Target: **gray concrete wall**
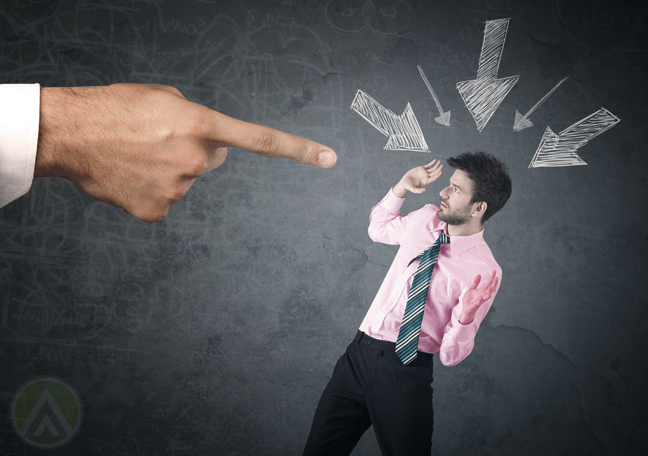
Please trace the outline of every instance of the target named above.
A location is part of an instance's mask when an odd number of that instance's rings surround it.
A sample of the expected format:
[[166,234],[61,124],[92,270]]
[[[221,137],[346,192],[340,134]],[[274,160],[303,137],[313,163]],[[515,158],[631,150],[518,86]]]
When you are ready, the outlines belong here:
[[[100,85],[119,82],[167,84],[179,88],[189,99],[241,119],[278,128],[332,146],[340,157],[334,169],[322,170],[281,159],[271,160],[233,149],[224,165],[200,178],[163,221],[150,225],[92,199],[68,180],[36,179],[30,193],[0,210],[0,455],[40,454],[20,441],[11,425],[11,404],[21,384],[51,374],[74,386],[84,404],[84,418],[77,436],[51,455],[301,455],[315,406],[336,361],[355,333],[398,248],[371,242],[366,232],[369,211],[409,168],[476,149],[489,151],[509,164],[514,191],[506,207],[485,225],[485,237],[503,270],[502,288],[477,335],[474,353],[451,369],[435,361],[435,455],[645,455],[646,388],[648,233],[646,229],[646,8],[639,2],[467,0],[449,1],[386,0],[178,1],[169,0],[51,1],[10,0],[0,4],[0,83],[38,82],[43,86]],[[478,131],[455,86],[476,76],[486,20],[511,18],[498,76],[521,76],[482,132]],[[577,151],[587,166],[528,169],[547,126],[558,133],[603,107],[623,120]],[[399,115],[410,102],[432,154],[383,150],[388,139],[349,108],[359,88]],[[534,127],[514,133],[515,111],[525,113],[564,76],[571,76],[531,117]],[[409,195],[402,213],[439,201],[438,192],[447,183],[448,172],[423,195]],[[453,112],[449,128],[434,121],[439,112],[416,68],[422,66],[444,109]],[[371,430],[356,448],[354,455],[380,454]]]

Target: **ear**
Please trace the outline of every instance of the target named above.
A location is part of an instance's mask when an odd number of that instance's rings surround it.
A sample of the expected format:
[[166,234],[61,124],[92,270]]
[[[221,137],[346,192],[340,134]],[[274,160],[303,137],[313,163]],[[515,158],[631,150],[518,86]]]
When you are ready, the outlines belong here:
[[479,217],[481,221],[481,219],[484,213],[486,212],[487,208],[487,203],[483,201],[479,202],[473,203],[473,210],[471,214],[471,217]]

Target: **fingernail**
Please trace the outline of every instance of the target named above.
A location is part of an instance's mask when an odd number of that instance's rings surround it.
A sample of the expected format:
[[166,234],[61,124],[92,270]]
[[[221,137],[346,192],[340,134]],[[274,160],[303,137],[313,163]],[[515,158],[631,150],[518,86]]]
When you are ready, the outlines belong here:
[[317,159],[319,164],[323,166],[328,166],[332,165],[335,161],[336,157],[333,151],[327,150],[326,150],[319,153]]

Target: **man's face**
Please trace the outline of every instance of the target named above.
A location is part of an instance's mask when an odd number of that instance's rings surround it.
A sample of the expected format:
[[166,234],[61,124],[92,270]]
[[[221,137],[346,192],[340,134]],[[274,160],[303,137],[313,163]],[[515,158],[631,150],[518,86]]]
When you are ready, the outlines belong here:
[[449,225],[462,225],[470,221],[470,215],[472,212],[474,203],[471,203],[473,188],[473,182],[464,171],[457,169],[450,178],[450,185],[440,192],[441,200],[441,205],[437,215],[439,219],[445,222]]

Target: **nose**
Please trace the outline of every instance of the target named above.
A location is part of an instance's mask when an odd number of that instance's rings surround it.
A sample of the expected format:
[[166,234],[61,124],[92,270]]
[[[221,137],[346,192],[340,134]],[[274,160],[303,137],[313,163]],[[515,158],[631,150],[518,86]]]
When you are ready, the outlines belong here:
[[446,193],[447,187],[443,189],[442,189],[439,194],[443,200],[447,199],[445,195],[448,193]]

